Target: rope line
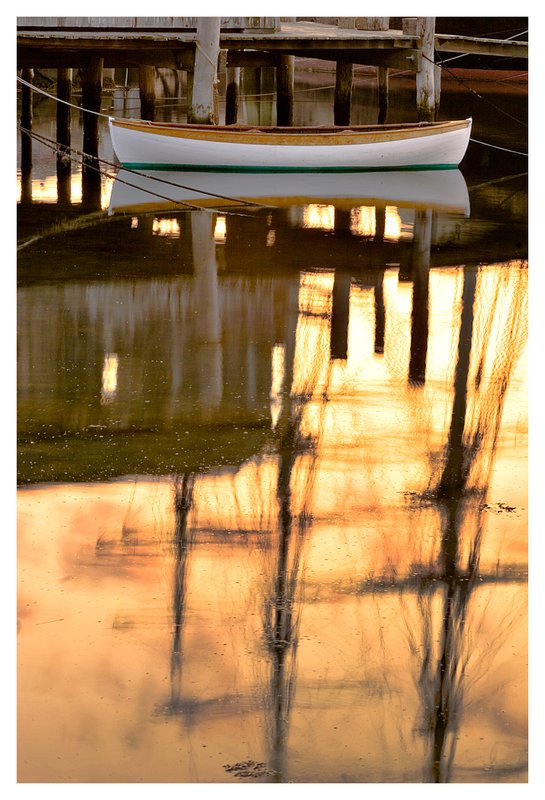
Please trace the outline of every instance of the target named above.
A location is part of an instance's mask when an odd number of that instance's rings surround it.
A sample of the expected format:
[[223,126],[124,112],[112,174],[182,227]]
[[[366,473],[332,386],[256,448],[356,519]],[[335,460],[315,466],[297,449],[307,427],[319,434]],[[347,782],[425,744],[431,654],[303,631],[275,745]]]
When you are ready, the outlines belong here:
[[[457,81],[481,100],[525,127],[528,125],[497,106],[475,90],[467,86],[464,80],[454,75],[450,69],[445,66],[445,62],[436,62],[424,54],[424,58],[435,66],[439,66],[443,70],[447,72]],[[32,90],[58,102],[84,112],[96,115],[105,119],[109,119],[111,115],[85,109],[80,106],[63,100],[28,82],[19,76],[16,76],[18,81]],[[171,184],[176,186],[219,198],[237,202],[243,204],[267,208],[269,206],[203,191],[192,187],[179,184]],[[471,142],[518,155],[528,156],[528,153],[499,146],[471,138]],[[117,165],[84,153],[71,148],[73,152],[83,157],[92,158],[117,169]],[[66,153],[66,148],[51,140],[47,140],[55,146],[55,150]],[[21,130],[40,141],[40,136],[19,126]],[[316,91],[315,86],[301,91]],[[331,86],[318,87],[318,89],[324,89],[335,88]],[[152,177],[167,184],[171,182]],[[42,143],[45,143],[46,139],[42,136]],[[144,175],[134,170],[135,174]],[[249,97],[262,95],[246,95]]]
[[53,95],[25,80],[19,76],[16,76],[18,82],[36,92],[65,105],[83,112],[108,119],[110,115],[84,108],[80,106],[61,99],[54,95]]
[[437,62],[422,53],[422,57],[429,62],[434,65],[449,73],[449,75],[467,90],[475,95],[479,99],[514,121],[522,125],[527,128],[528,124],[510,114],[486,98],[478,92],[470,87],[466,86],[466,82],[454,74],[448,67],[444,66],[444,62]]
[[526,156],[527,158],[528,153],[507,148],[487,143],[473,138],[469,138],[471,142],[507,152],[518,155]]
[[217,70],[217,65],[214,61],[204,49],[201,45],[198,39],[195,39],[195,45],[196,47],[209,63],[212,66],[213,70]]
[[[88,159],[86,166],[107,178],[118,181],[132,188],[136,188],[160,199],[179,205],[186,206],[194,210],[202,210],[202,206],[191,203],[187,201],[175,200],[167,196],[139,186],[119,177],[118,173],[112,175],[96,166],[94,162],[110,167],[116,170],[120,169],[117,164],[88,154],[75,148],[59,145],[56,141],[31,131],[19,125],[19,130],[74,163],[79,163],[80,159]],[[220,194],[171,181],[158,176],[151,176],[137,170],[126,168],[122,168],[124,172],[145,178],[158,183],[192,191],[214,198],[226,200],[250,208],[254,207],[271,209],[270,205]],[[221,208],[221,213],[240,216],[249,216]],[[210,208],[206,210],[220,210]]]

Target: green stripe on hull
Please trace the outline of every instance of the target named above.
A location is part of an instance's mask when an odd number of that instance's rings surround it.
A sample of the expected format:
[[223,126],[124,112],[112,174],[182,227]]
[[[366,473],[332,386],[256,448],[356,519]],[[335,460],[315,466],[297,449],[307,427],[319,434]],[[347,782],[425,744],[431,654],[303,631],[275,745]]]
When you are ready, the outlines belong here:
[[161,164],[141,162],[129,162],[121,164],[123,168],[132,170],[161,171],[198,172],[245,173],[353,173],[357,172],[366,173],[374,172],[424,171],[458,169],[457,165],[451,164],[437,164],[379,167],[347,167],[325,166],[321,167],[259,166],[238,165],[240,166],[220,165],[168,164]]

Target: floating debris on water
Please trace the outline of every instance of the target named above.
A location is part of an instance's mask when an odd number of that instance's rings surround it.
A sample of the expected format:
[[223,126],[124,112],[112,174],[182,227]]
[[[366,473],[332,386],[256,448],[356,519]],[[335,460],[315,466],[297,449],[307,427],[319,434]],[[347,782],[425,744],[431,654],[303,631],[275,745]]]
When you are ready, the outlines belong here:
[[512,506],[502,502],[500,502],[490,505],[485,503],[480,506],[481,510],[490,511],[497,514],[504,513],[514,513],[519,510],[514,506]]
[[247,777],[252,778],[256,778],[268,775],[275,775],[275,770],[269,767],[264,762],[258,762],[251,760],[247,761],[237,762],[236,764],[230,765],[224,765],[224,769],[228,772],[232,773],[237,777],[242,778]]

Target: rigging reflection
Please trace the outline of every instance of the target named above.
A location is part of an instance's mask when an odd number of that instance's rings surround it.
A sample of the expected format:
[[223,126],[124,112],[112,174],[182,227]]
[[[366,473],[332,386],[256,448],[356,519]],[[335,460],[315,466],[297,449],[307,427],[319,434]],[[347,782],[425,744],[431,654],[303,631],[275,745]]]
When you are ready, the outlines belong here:
[[[410,647],[418,663],[416,683],[421,697],[421,718],[419,730],[429,741],[428,782],[450,783],[464,709],[464,683],[467,679],[468,665],[478,657],[472,650],[471,628],[478,624],[479,610],[473,607],[473,595],[484,583],[499,583],[514,576],[480,573],[481,553],[486,526],[487,496],[507,389],[526,337],[527,315],[526,270],[522,268],[510,276],[499,274],[495,285],[487,286],[485,276],[481,276],[479,297],[477,301],[478,272],[473,269],[464,269],[458,348],[454,379],[452,410],[447,442],[438,475],[431,477],[433,488],[421,496],[437,508],[440,520],[440,546],[435,560],[412,564],[416,576],[415,587],[420,626],[410,625],[408,629]],[[508,635],[509,628],[504,619],[501,630],[495,631],[495,650]],[[510,313],[508,319],[503,318],[499,298],[502,293],[509,299]],[[489,668],[495,654],[491,646],[480,664],[483,672]]]

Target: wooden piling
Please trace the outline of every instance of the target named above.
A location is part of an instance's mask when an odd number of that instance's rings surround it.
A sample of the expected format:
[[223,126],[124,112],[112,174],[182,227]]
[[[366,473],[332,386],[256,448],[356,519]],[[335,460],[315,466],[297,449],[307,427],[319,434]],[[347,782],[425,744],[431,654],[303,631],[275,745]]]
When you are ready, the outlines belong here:
[[336,66],[336,78],[334,102],[334,125],[350,125],[352,88],[353,86],[353,64],[345,61],[337,61]]
[[260,77],[260,95],[258,99],[258,104],[259,110],[258,117],[260,125],[276,125],[277,117],[276,72],[276,68],[265,66],[259,69]]
[[379,107],[378,124],[384,124],[386,121],[389,102],[389,71],[387,67],[378,67],[378,103]]
[[82,97],[83,117],[83,149],[84,153],[82,161],[82,202],[94,208],[100,208],[100,201],[101,179],[98,159],[99,139],[98,113],[100,113],[101,105],[103,74],[103,59],[98,57],[91,57],[82,71]]
[[58,145],[56,164],[58,200],[61,203],[71,203],[71,179],[72,167],[70,154],[71,144],[71,110],[70,105],[72,97],[72,70],[68,68],[57,68],[57,101],[56,116],[57,132],[56,137]]
[[280,55],[276,70],[277,86],[277,124],[280,126],[293,126],[294,81],[294,56],[286,55]]
[[238,112],[240,88],[240,67],[227,67],[226,73],[225,116],[225,120],[226,124],[235,124],[238,118]]
[[[32,166],[32,140],[29,132],[32,130],[33,118],[33,91],[31,87],[22,84],[21,89],[21,117],[20,115],[21,129],[21,202],[29,202],[32,198],[31,182]],[[22,70],[21,76],[23,80],[30,84],[33,82],[34,73],[32,69],[27,68]]]
[[417,117],[419,121],[434,121],[436,116],[434,79],[435,75],[434,53],[435,17],[418,17],[416,23],[416,32],[419,39],[419,49],[422,55],[420,67],[416,73],[416,97]]
[[440,104],[442,69],[440,65],[436,65],[434,68],[434,97],[435,117],[437,118],[439,112]]
[[144,64],[139,66],[138,72],[139,82],[139,93],[141,109],[141,118],[153,121],[155,118],[156,95],[155,90],[155,78],[156,74],[154,66]]
[[188,122],[203,124],[218,124],[215,106],[215,87],[217,80],[218,61],[220,50],[220,25],[221,19],[217,17],[199,17],[195,45],[195,60],[194,77],[191,100],[188,110]]

